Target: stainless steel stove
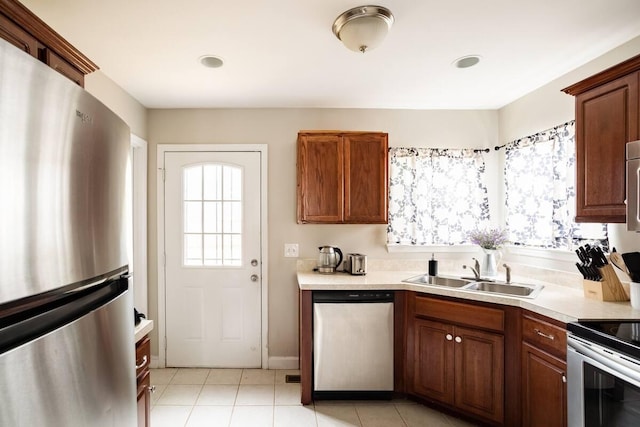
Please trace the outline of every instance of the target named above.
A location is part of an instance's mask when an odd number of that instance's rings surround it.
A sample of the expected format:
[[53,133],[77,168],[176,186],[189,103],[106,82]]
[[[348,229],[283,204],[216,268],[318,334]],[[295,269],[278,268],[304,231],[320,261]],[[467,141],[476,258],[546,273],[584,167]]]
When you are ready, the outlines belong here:
[[568,426],[600,426],[640,426],[640,321],[623,321],[608,320],[568,323],[567,328],[569,332],[567,339],[568,401]]

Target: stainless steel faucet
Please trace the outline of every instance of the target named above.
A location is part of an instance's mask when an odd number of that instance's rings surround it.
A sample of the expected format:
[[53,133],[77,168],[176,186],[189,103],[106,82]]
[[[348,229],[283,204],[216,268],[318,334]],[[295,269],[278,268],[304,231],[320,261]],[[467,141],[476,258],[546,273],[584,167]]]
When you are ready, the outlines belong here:
[[462,265],[464,269],[468,268],[471,269],[474,274],[475,278],[476,281],[480,281],[481,279],[480,265],[478,260],[476,258],[472,258],[474,261],[474,267],[467,267],[466,265]]
[[511,267],[509,266],[506,263],[502,265],[505,269],[505,280],[506,284],[510,284],[511,282]]

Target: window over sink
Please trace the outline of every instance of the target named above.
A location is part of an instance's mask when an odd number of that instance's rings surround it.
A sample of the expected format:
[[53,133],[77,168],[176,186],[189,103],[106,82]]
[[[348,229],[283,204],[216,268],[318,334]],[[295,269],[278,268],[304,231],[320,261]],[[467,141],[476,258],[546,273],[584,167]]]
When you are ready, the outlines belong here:
[[[463,250],[471,230],[497,223],[489,214],[489,200],[487,196],[485,156],[498,156],[501,152],[473,149],[389,148],[389,223],[387,231],[387,247],[402,247],[408,250],[429,251],[435,246],[450,246],[452,250]],[[607,250],[608,244],[606,224],[575,223],[575,120],[495,148],[504,148],[504,165],[488,172],[503,175],[505,204],[491,211],[502,219],[499,224],[507,227],[510,243],[520,247],[565,250],[569,251],[587,242],[595,243]]]
[[467,235],[470,231],[489,221],[489,205],[485,180],[485,164],[481,150],[463,149],[409,148],[390,148],[389,153],[389,221],[387,237],[388,244],[413,245],[445,245],[465,243]]

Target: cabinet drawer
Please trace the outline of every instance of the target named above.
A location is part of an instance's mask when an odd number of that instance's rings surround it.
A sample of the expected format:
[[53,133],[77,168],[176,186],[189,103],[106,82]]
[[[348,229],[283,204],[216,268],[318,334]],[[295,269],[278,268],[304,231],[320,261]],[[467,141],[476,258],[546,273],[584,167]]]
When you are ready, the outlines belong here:
[[415,313],[416,315],[454,323],[467,325],[476,328],[486,329],[503,332],[504,331],[505,315],[503,310],[464,303],[440,300],[427,297],[416,296],[415,307]]
[[136,376],[139,382],[145,372],[149,370],[150,358],[150,340],[148,336],[147,335],[136,344],[136,356],[135,360],[136,372]]
[[560,327],[530,315],[523,314],[522,331],[523,340],[564,360],[566,359],[566,330]]

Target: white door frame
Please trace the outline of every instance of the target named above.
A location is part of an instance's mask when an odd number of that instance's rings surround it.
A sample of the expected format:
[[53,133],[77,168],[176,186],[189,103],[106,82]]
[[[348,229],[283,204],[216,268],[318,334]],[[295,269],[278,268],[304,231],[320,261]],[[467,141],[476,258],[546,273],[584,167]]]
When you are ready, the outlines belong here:
[[262,259],[261,310],[261,365],[263,369],[268,369],[268,276],[267,203],[267,144],[157,144],[157,151],[157,232],[158,295],[158,367],[162,368],[166,367],[166,301],[165,258],[164,254],[165,240],[164,226],[165,222],[164,207],[164,157],[167,152],[201,152],[205,151],[232,152],[261,152],[261,187],[260,191],[261,197],[261,255]]

